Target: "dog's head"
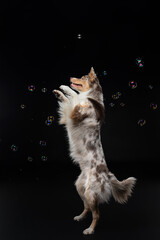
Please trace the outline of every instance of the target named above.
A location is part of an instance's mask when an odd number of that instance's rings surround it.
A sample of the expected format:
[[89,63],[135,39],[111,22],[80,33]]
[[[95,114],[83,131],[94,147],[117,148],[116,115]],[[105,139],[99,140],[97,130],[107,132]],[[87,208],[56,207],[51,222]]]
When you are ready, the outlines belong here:
[[80,78],[75,78],[71,77],[70,80],[71,84],[71,88],[77,90],[79,92],[85,92],[89,90],[95,86],[95,85],[99,84],[99,82],[96,75],[94,70],[93,67],[92,67],[88,75],[83,76]]

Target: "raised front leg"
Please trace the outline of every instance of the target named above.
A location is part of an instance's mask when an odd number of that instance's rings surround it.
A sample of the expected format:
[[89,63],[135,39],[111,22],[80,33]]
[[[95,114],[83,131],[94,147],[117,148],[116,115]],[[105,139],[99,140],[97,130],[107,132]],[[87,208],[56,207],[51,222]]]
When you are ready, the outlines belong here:
[[61,91],[57,90],[53,90],[53,92],[58,99],[63,102],[68,102],[68,99]]
[[63,92],[70,96],[72,96],[72,97],[77,95],[77,93],[69,87],[64,85],[62,85],[59,87],[62,91],[63,89]]
[[89,116],[89,113],[88,108],[89,104],[86,102],[76,105],[71,114],[71,119],[75,121],[75,122],[79,122],[83,120]]
[[53,90],[53,92],[58,99],[59,101],[58,100],[59,107],[58,111],[59,115],[59,123],[60,125],[65,124],[66,124],[66,113],[67,115],[66,111],[68,104],[70,104],[69,100],[61,91],[57,90]]

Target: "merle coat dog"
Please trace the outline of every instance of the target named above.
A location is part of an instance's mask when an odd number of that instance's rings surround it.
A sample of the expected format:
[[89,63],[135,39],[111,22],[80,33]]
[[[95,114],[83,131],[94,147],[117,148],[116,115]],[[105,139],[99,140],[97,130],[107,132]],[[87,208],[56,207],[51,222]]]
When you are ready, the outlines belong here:
[[108,202],[112,194],[116,202],[122,203],[126,202],[131,194],[136,181],[135,177],[130,177],[122,181],[118,181],[114,174],[109,171],[106,163],[101,141],[100,132],[101,124],[104,120],[105,114],[102,89],[98,79],[93,68],[92,67],[90,73],[80,78],[71,78],[71,88],[64,85],[59,86],[62,91],[56,90],[52,92],[57,96],[59,105],[59,124],[64,124],[67,131],[70,149],[70,155],[74,162],[78,163],[82,172],[75,183],[76,188],[84,204],[84,211],[78,216],[74,217],[74,220],[78,221],[84,218],[89,210],[92,212],[92,222],[90,226],[82,232],[85,234],[90,234],[94,233],[95,226],[99,218],[99,212],[98,205],[101,203]]

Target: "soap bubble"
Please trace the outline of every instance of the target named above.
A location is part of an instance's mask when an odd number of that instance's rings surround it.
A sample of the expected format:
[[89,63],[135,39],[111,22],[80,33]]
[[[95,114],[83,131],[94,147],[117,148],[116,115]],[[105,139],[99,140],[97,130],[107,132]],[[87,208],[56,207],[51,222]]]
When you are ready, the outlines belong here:
[[29,91],[32,92],[35,90],[35,86],[33,85],[29,85],[28,88]]
[[46,121],[45,122],[46,125],[49,126],[53,123],[54,119],[54,117],[52,116],[48,116]]
[[27,161],[29,162],[33,162],[33,158],[29,156],[28,155]]
[[47,156],[41,156],[41,160],[44,162],[47,161]]
[[14,152],[18,151],[18,146],[17,146],[14,144],[11,145],[11,150]]
[[138,125],[142,127],[143,126],[146,124],[146,120],[145,119],[141,119],[138,121]]
[[48,126],[52,125],[52,122],[54,122],[47,119],[45,122],[46,125]]
[[120,105],[122,107],[126,106],[125,105],[125,103],[121,102]]
[[136,62],[137,64],[141,63],[142,60],[139,56],[137,59],[136,57]]
[[47,88],[43,88],[40,90],[44,93],[47,92]]
[[150,108],[153,110],[157,109],[157,104],[153,103],[150,103]]
[[139,67],[143,67],[145,65],[143,63],[139,63]]
[[111,107],[114,107],[115,105],[115,104],[111,102],[112,103],[109,103],[110,108]]
[[114,100],[119,99],[119,98],[122,94],[119,92],[115,92],[117,93],[112,94],[112,97]]
[[46,146],[46,141],[42,140],[38,143],[42,146]]
[[52,116],[48,116],[47,119],[49,121],[53,121],[54,119],[54,117]]
[[103,71],[103,75],[106,76],[107,75],[107,71]]
[[137,59],[136,57],[136,63],[138,66],[142,68],[144,65],[143,60],[142,62],[142,58],[138,57]]
[[137,82],[133,80],[129,82],[129,87],[131,87],[131,89],[135,89],[137,86]]
[[151,89],[152,91],[153,87],[152,85],[148,85],[149,89]]
[[21,109],[23,109],[27,106],[23,104],[22,104],[20,105]]
[[82,37],[81,33],[80,35],[79,33],[77,36],[78,39],[81,39]]

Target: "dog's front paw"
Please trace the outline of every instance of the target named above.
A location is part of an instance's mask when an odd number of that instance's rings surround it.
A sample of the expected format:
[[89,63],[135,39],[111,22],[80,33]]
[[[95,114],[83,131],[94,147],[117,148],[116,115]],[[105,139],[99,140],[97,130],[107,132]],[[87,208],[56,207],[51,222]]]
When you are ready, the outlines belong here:
[[62,93],[58,90],[54,90],[52,91],[57,98],[60,98],[61,94]]
[[65,92],[67,92],[69,88],[69,87],[65,85],[61,85],[59,88]]
[[65,85],[61,85],[59,88],[66,94],[70,96],[72,96],[76,95],[76,92],[74,91],[69,87]]
[[68,100],[62,92],[58,90],[53,90],[53,92],[55,95],[60,101],[67,102]]

